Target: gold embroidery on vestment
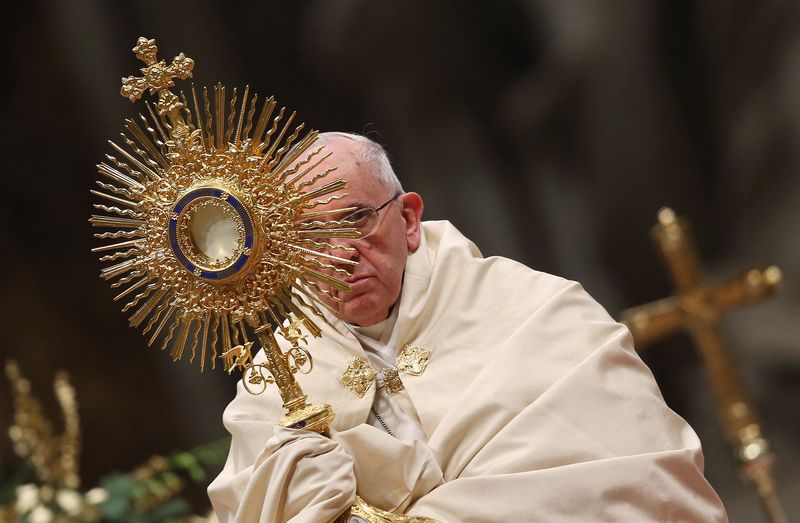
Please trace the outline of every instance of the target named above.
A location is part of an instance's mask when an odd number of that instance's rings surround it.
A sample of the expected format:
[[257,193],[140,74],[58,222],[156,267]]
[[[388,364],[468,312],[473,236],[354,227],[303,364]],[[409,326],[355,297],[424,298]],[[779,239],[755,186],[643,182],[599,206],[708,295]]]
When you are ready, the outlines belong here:
[[384,387],[391,395],[405,389],[399,374],[405,374],[413,376],[419,376],[427,369],[432,353],[429,349],[408,344],[397,354],[395,366],[387,367],[377,372],[364,358],[353,358],[350,363],[339,378],[341,384],[359,397],[363,397],[374,381],[382,377],[382,383],[379,387]]
[[422,347],[414,346],[407,344],[403,348],[398,354],[396,360],[396,366],[399,372],[415,376],[421,375],[426,369],[432,355],[431,351]]
[[339,382],[348,389],[359,397],[363,397],[366,392],[369,388],[376,377],[376,372],[365,359],[358,358],[353,358],[351,362],[340,377]]
[[404,385],[399,375],[398,370],[394,367],[387,367],[381,371],[383,378],[383,385],[389,394],[394,394],[404,389]]

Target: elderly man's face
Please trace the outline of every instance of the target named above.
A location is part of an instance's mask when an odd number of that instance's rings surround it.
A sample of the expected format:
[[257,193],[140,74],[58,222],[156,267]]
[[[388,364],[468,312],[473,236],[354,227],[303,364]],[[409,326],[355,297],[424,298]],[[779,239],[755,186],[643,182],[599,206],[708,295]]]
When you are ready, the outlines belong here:
[[[377,230],[367,238],[356,240],[333,239],[332,243],[337,246],[354,248],[352,252],[337,248],[331,254],[357,262],[356,267],[340,265],[352,274],[346,279],[352,290],[346,293],[333,292],[342,302],[329,304],[339,311],[341,318],[350,323],[367,326],[380,322],[388,316],[389,311],[400,295],[403,274],[408,254],[418,248],[420,241],[420,220],[423,208],[422,200],[417,193],[408,193],[401,195],[379,212]],[[353,151],[359,144],[342,136],[325,140],[325,153],[332,152],[332,156],[322,164],[320,168],[337,166],[337,170],[318,183],[325,183],[340,177],[347,181],[346,196],[327,205],[315,207],[312,211],[350,207],[371,207],[376,208],[396,195],[374,178],[367,166],[360,161]]]

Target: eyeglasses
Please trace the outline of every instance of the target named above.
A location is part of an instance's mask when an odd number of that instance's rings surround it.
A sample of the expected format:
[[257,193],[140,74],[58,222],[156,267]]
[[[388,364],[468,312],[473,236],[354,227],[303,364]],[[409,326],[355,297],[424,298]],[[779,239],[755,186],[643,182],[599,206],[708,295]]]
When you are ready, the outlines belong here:
[[357,229],[361,235],[358,239],[363,240],[376,232],[380,224],[379,212],[397,199],[401,195],[398,193],[378,207],[367,207],[361,208],[355,211],[341,219],[348,226]]

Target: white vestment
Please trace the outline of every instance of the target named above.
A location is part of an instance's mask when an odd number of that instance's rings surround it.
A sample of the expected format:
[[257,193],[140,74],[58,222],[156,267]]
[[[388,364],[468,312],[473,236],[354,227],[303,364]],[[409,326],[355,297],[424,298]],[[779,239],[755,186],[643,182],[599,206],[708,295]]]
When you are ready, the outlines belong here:
[[[377,428],[381,428],[401,440],[419,440],[427,443],[428,439],[421,426],[421,422],[416,416],[416,412],[407,396],[400,391],[392,392],[390,387],[383,386],[385,381],[380,373],[380,369],[385,369],[396,365],[396,331],[395,326],[398,313],[398,307],[393,307],[387,319],[375,325],[367,327],[359,327],[351,325],[350,329],[360,343],[373,367],[379,373],[375,382],[376,387],[373,406],[366,422]],[[406,410],[400,405],[404,402]]]
[[[226,466],[208,491],[220,521],[280,520],[313,521],[331,517],[331,500],[346,504],[353,498],[353,477],[360,496],[377,507],[447,521],[636,521],[728,521],[720,501],[704,477],[700,441],[686,422],[666,406],[651,373],[635,353],[628,329],[613,320],[577,283],[533,270],[503,257],[482,258],[475,246],[447,222],[424,222],[421,246],[407,261],[396,327],[397,350],[408,344],[429,349],[433,355],[421,376],[403,375],[405,405],[420,422],[429,441],[402,442],[366,423],[375,392],[374,384],[361,399],[337,381],[353,358],[367,359],[360,344],[342,322],[330,316],[321,339],[309,340],[315,369],[298,380],[311,401],[331,403],[336,414],[333,440],[274,430],[274,422],[284,414],[277,391],[251,397],[239,383],[237,396],[224,413],[224,423],[234,438]],[[275,451],[288,440],[300,440],[293,458],[284,459]],[[328,475],[311,467],[313,459],[332,469]],[[315,490],[326,476],[325,493]]]

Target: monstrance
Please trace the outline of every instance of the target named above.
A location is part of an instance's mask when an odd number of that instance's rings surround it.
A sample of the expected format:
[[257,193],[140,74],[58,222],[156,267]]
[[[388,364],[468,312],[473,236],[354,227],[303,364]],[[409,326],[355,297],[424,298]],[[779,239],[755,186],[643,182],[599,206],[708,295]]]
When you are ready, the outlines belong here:
[[[326,433],[334,416],[330,405],[308,402],[293,374],[310,372],[313,358],[303,346],[307,333],[318,338],[322,333],[311,317],[326,321],[320,310],[337,301],[330,289],[348,292],[345,267],[356,262],[333,255],[332,239],[359,237],[358,231],[339,218],[355,208],[317,210],[343,195],[344,179],[325,180],[336,168],[320,166],[331,154],[314,145],[318,133],[313,130],[302,136],[303,124],[293,125],[295,113],[288,115],[271,96],[261,104],[246,86],[239,100],[236,88],[228,98],[224,85],[190,91],[191,105],[183,92],[173,94],[174,79],[190,79],[195,62],[181,53],[169,64],[156,58],[157,48],[154,39],[139,38],[133,51],[144,64],[143,76],[122,78],[121,95],[135,102],[147,92],[159,95],[156,103],[145,102],[146,114],[126,121],[121,143],[109,142],[115,153],[97,166],[102,178],[91,193],[104,201],[93,206],[104,214],[90,217],[91,225],[108,230],[93,235],[111,242],[93,249],[107,265],[100,275],[119,291],[114,300],[129,300],[121,310],[132,313],[129,322],[149,336],[148,347],[159,340],[175,362],[187,354],[191,363],[197,358],[201,371],[221,358],[227,371],[242,370],[242,382],[248,393],[259,394],[274,382],[288,412],[277,425]],[[359,499],[347,516],[349,521],[431,521],[426,518],[404,517],[373,508]],[[257,339],[266,358],[257,364],[252,355]],[[286,339],[292,347],[284,353],[278,345],[276,333]]]

